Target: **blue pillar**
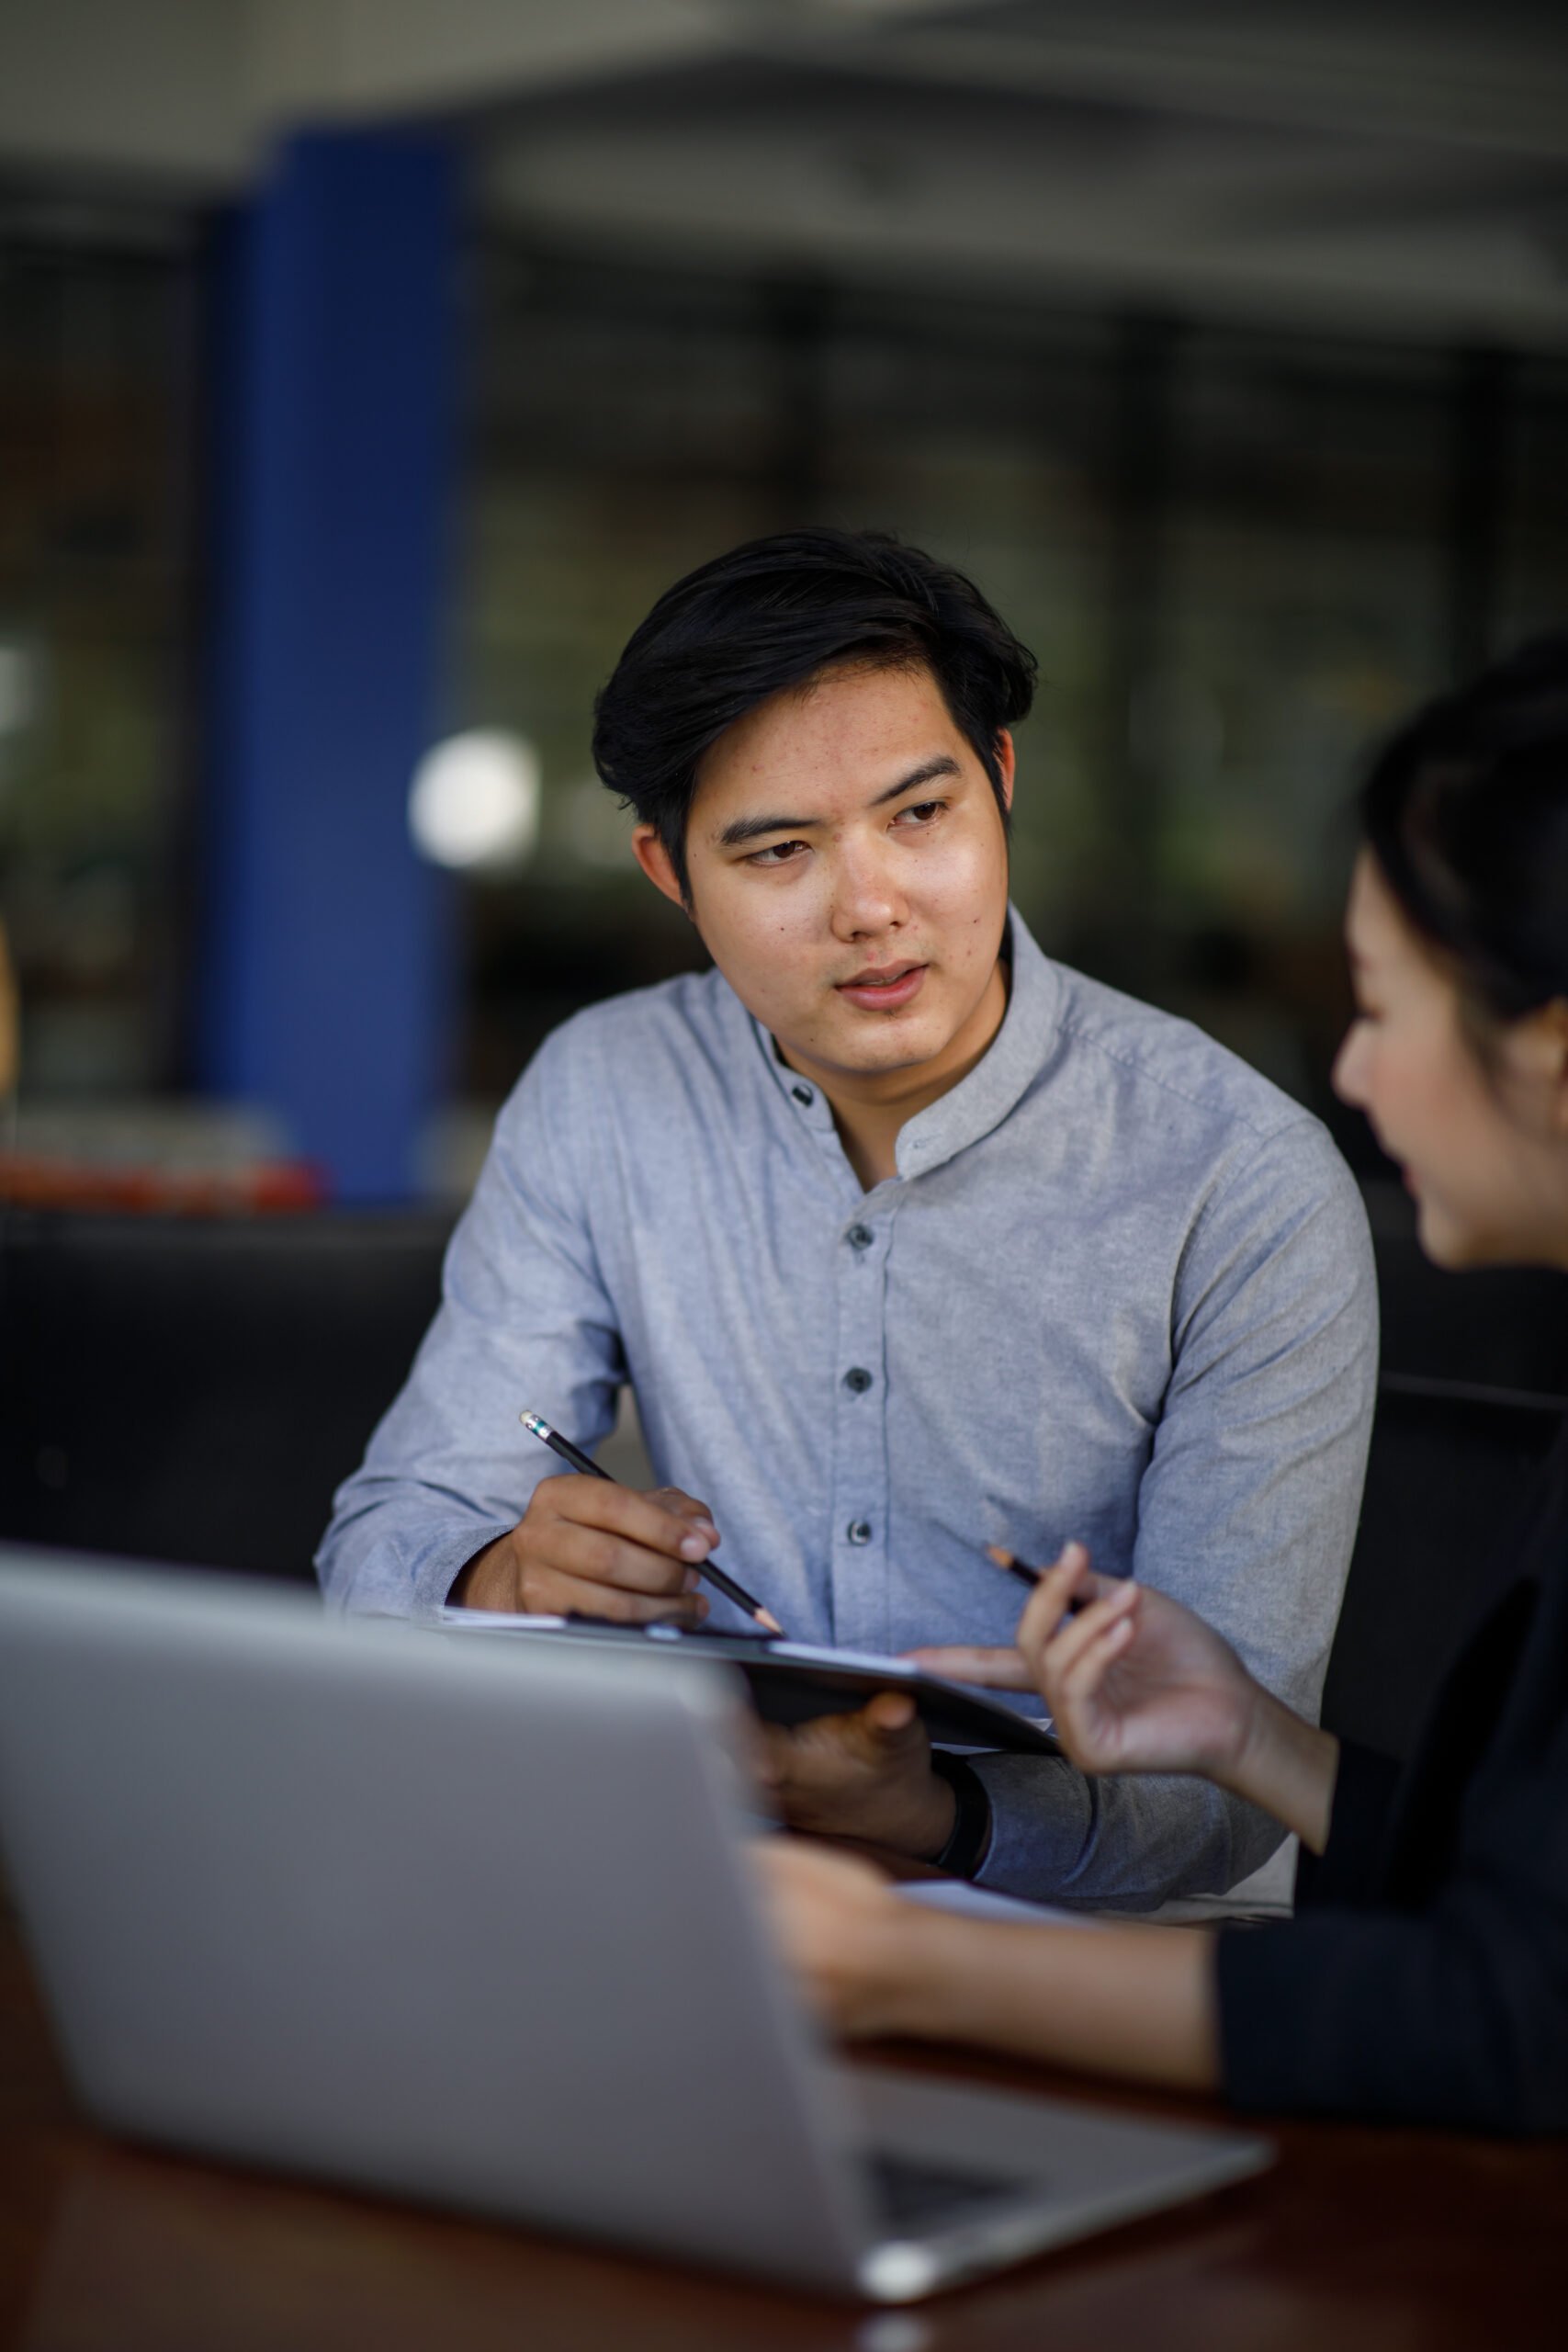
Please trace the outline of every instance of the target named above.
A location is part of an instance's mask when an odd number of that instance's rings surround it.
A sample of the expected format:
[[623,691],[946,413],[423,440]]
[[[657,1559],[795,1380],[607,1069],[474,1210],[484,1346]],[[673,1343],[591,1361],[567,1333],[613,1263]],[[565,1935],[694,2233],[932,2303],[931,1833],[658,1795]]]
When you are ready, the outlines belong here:
[[202,1074],[209,1090],[275,1108],[299,1152],[326,1167],[341,1199],[397,1199],[412,1189],[414,1139],[438,1092],[450,995],[449,910],[441,882],[413,854],[405,817],[410,776],[438,727],[443,553],[453,475],[457,165],[444,143],[400,135],[308,133],[288,142],[264,187],[223,232],[217,261],[209,863],[203,974]]

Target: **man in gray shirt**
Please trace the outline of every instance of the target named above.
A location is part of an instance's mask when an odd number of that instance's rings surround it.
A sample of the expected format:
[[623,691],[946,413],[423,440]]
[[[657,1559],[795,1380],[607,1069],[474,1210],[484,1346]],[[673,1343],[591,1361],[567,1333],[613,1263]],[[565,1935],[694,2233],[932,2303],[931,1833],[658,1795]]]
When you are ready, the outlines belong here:
[[[340,1496],[318,1563],[328,1597],[344,1607],[431,1615],[446,1604],[738,1625],[732,1603],[699,1593],[692,1564],[710,1549],[799,1638],[873,1650],[1009,1639],[1020,1596],[983,1547],[1043,1562],[1076,1536],[1104,1572],[1135,1574],[1198,1608],[1292,1707],[1315,1712],[1355,1524],[1374,1385],[1375,1290],[1359,1196],[1317,1122],[1202,1034],[1048,961],[1008,903],[1006,836],[1015,769],[1010,728],[1029,708],[1033,663],[968,581],[895,541],[818,529],[751,543],[677,583],[634,636],[600,702],[594,751],[604,781],[634,802],[638,863],[695,923],[716,969],[591,1008],[548,1039],[509,1102],[446,1263],[444,1302],[405,1386]],[[1187,1780],[1089,1782],[1056,1758],[933,1758],[905,1700],[888,1693],[860,1713],[769,1736],[780,1802],[799,1826],[863,1837],[1054,1901],[1136,1907],[1233,1884],[1267,1859],[1280,1832],[1241,1802]],[[529,1407],[592,1449],[630,1381],[662,1488],[649,1496],[556,1470],[516,1419]]]

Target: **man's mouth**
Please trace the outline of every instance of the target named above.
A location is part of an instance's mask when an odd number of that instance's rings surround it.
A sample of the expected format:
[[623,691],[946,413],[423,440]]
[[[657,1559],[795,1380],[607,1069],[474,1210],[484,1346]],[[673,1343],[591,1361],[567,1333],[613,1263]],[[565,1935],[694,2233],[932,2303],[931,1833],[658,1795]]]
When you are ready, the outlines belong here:
[[836,984],[836,992],[860,1008],[891,1010],[909,1002],[919,991],[928,967],[923,963],[908,961],[878,967],[867,967],[843,982]]

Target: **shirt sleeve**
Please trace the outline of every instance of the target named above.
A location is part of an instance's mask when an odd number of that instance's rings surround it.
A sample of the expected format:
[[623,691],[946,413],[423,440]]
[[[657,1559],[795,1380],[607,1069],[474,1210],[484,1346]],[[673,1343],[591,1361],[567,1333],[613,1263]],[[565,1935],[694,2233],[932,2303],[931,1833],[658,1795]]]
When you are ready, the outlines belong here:
[[1455,1866],[1428,1907],[1417,1914],[1316,1906],[1287,1924],[1222,1935],[1215,1950],[1223,2073],[1226,2093],[1244,2109],[1327,2112],[1507,2133],[1568,2132],[1568,1724],[1562,1724],[1529,1763],[1490,1771],[1467,1802]]
[[[1300,1713],[1315,1721],[1356,1527],[1376,1387],[1377,1291],[1370,1237],[1358,1188],[1322,1127],[1302,1117],[1265,1139],[1195,1218],[1178,1272],[1172,1305],[1172,1371],[1140,1492],[1134,1574],[1191,1607],[1231,1643],[1252,1673]],[[1283,1827],[1256,1807],[1191,1777],[1153,1776],[1090,1781],[1055,1760],[988,1756],[976,1761],[992,1806],[992,1836],[980,1883],[1066,1905],[1149,1910],[1174,1895],[1224,1892],[1257,1869],[1285,1838]]]
[[590,1449],[609,1432],[625,1369],[620,1336],[596,1258],[583,1186],[572,1181],[567,1161],[584,1115],[558,1035],[542,1047],[502,1114],[472,1200],[455,1231],[444,1268],[442,1303],[400,1393],[378,1428],[360,1468],[341,1487],[315,1566],[329,1604],[346,1610],[424,1617],[436,1613],[465,1563],[519,1520],[537,1482],[559,1466],[519,1425],[520,1412],[537,1408]]

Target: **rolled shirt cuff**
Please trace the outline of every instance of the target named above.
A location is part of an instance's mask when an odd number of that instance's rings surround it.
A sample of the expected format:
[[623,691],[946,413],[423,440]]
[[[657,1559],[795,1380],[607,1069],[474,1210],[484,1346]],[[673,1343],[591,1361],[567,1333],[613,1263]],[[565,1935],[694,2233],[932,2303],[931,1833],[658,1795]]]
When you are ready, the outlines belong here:
[[349,1613],[399,1616],[429,1623],[438,1617],[461,1570],[483,1549],[509,1532],[515,1521],[492,1522],[472,1521],[406,1548],[397,1542],[383,1544],[354,1577],[348,1595],[341,1599],[328,1588],[328,1603]]

